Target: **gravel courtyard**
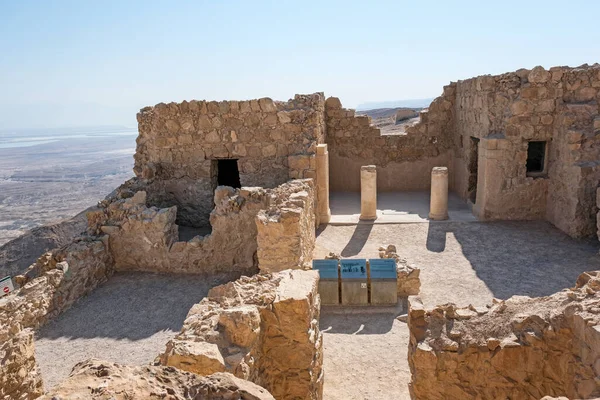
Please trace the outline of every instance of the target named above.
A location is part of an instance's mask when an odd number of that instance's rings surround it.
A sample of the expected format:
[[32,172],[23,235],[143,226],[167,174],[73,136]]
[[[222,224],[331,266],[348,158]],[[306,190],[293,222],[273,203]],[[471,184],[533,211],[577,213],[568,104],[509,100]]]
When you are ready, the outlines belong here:
[[[537,221],[521,222],[446,222],[403,224],[362,224],[351,226],[328,226],[318,232],[315,258],[322,258],[330,252],[336,252],[346,258],[377,258],[380,245],[395,244],[400,255],[421,268],[421,296],[426,306],[451,302],[464,306],[469,304],[486,305],[495,297],[505,299],[513,295],[534,296],[548,295],[574,285],[575,280],[582,271],[600,269],[599,243],[595,241],[578,241],[570,238],[547,222]],[[410,374],[407,359],[407,349],[409,337],[407,325],[395,318],[407,310],[399,305],[398,309],[346,308],[324,307],[321,314],[320,326],[324,333],[325,399],[409,399],[408,385]]]
[[138,365],[149,364],[165,347],[165,343],[179,332],[190,307],[205,297],[211,287],[218,285],[219,281],[208,281],[204,278],[193,276],[173,276],[144,273],[117,273],[109,281],[79,301],[70,309],[41,329],[35,337],[36,358],[40,366],[46,389],[50,388],[66,378],[75,364],[91,357],[125,364]]

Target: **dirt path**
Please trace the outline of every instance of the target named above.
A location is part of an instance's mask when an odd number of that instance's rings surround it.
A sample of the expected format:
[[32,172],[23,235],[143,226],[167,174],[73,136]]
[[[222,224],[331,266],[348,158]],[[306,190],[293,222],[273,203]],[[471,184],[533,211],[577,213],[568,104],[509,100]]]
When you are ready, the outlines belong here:
[[205,297],[210,287],[219,283],[192,276],[170,276],[141,273],[124,273],[114,275],[111,279],[39,331],[35,341],[36,358],[40,366],[46,389],[50,388],[66,378],[75,364],[88,358],[95,357],[100,359],[134,365],[143,365],[152,362],[158,354],[164,350],[165,345],[181,328],[184,320],[191,306]]
[[406,312],[401,306],[396,309],[368,310],[354,308],[323,306],[320,327],[324,333],[324,352],[325,388],[324,399],[408,399],[409,395],[407,383],[411,377],[407,362],[408,338],[406,324],[397,320],[396,316]]
[[[600,269],[599,245],[597,241],[575,241],[546,222],[526,222],[462,223],[440,222],[391,225],[328,226],[319,232],[314,258],[321,258],[331,251],[341,254],[345,258],[377,258],[379,245],[396,244],[400,255],[421,268],[421,296],[426,306],[454,302],[461,305],[484,305],[490,303],[493,297],[505,299],[513,295],[545,296],[572,285],[582,271]],[[328,400],[368,399],[372,400],[409,399],[408,384],[410,378],[407,357],[409,334],[406,324],[394,318],[404,311],[398,310],[374,313],[372,309],[354,308],[340,311],[331,307],[322,309],[320,325],[324,333],[324,361],[325,377],[324,398]]]

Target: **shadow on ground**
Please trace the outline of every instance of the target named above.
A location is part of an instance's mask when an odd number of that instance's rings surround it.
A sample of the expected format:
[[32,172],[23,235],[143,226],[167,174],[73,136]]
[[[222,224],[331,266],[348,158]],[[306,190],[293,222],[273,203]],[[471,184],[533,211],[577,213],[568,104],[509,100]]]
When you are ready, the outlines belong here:
[[368,239],[373,228],[373,223],[367,223],[361,223],[357,224],[353,234],[351,238],[344,248],[341,252],[341,257],[351,257],[359,254],[365,245]]
[[500,222],[456,223],[432,222],[428,224],[427,240],[426,245],[428,252],[441,253],[445,251],[447,234],[452,234],[461,247],[463,255],[470,263],[478,278],[484,282],[497,298],[505,299],[513,295],[524,295],[534,297],[550,295],[567,287],[571,287],[580,273],[591,270],[600,269],[600,258],[598,254],[598,243],[594,240],[575,240],[545,221],[504,221]]
[[147,338],[161,331],[179,331],[190,308],[208,294],[209,289],[221,282],[196,276],[174,276],[143,273],[117,273],[109,281],[78,302],[73,307],[39,330],[37,337],[46,339],[69,338],[110,338],[134,341]]
[[331,334],[349,334],[353,335],[386,334],[392,329],[393,323],[396,317],[407,312],[407,298],[401,298],[396,306],[322,306],[320,321],[320,327],[321,331]]

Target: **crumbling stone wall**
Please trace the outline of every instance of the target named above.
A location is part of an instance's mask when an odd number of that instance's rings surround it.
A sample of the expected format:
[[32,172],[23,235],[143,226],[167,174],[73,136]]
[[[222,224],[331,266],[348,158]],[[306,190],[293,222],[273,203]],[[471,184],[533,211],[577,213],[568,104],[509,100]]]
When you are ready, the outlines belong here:
[[[397,281],[397,295],[400,297],[407,297],[419,294],[421,285],[420,278],[420,268],[414,265],[409,263],[406,259],[402,258],[397,254],[397,250],[395,245],[387,245],[389,246],[379,248],[379,257],[381,258],[394,259],[396,263]],[[334,254],[334,258],[340,259],[341,257]],[[330,252],[330,256],[325,258],[330,258],[332,254]]]
[[215,192],[216,207],[211,213],[212,232],[205,236],[196,236],[188,241],[180,241],[176,219],[176,206],[162,209],[146,206],[146,192],[140,190],[132,197],[109,202],[98,210],[88,214],[91,232],[102,232],[107,234],[109,238],[110,250],[114,258],[116,270],[129,270],[180,273],[225,274],[235,279],[244,273],[249,274],[256,272],[255,254],[257,249],[255,215],[268,204],[268,192],[261,188],[247,188],[234,190],[228,187],[219,187]]
[[318,293],[318,271],[287,270],[276,273],[246,277],[211,289],[207,297],[191,309],[178,336],[167,344],[166,350],[160,357],[160,363],[203,375],[208,375],[218,372],[229,372],[240,378],[249,380],[267,389],[278,399],[321,399],[323,382],[322,359],[322,336],[319,330],[320,299]]
[[35,399],[43,394],[43,384],[38,366],[35,359],[34,346],[33,338],[34,334],[32,329],[25,329],[11,332],[11,336],[0,344],[0,399],[6,400],[21,399],[26,400]]
[[236,399],[253,400],[275,400],[264,388],[250,382],[239,379],[227,373],[218,373],[204,377],[170,367],[150,366],[127,366],[100,360],[92,359],[76,364],[69,378],[39,399],[41,400],[72,399],[107,400],[124,399],[154,399],[159,398],[185,400],[232,400]]
[[[482,76],[457,82],[455,106],[455,171],[453,189],[464,198],[469,197],[469,165],[473,162],[472,137],[480,139],[476,210],[480,217],[487,219],[547,219],[558,227],[572,236],[588,236],[595,232],[595,191],[600,179],[598,140],[598,106],[600,82],[600,65],[575,68],[555,67],[549,70],[539,67],[493,76]],[[548,165],[545,175],[537,177],[526,176],[527,141],[547,141],[548,151],[547,155]]]
[[600,271],[581,274],[575,287],[547,297],[535,298],[515,296],[505,301],[496,300],[491,308],[457,308],[452,304],[441,305],[431,310],[425,310],[417,298],[410,298],[409,319],[410,338],[409,349],[409,365],[412,373],[411,392],[415,399],[440,400],[487,398],[539,399],[547,395],[586,399],[600,397],[600,383],[597,378],[600,374]]
[[207,226],[210,212],[213,207],[213,192],[217,185],[217,159],[237,159],[242,186],[257,186],[272,188],[290,179],[315,177],[315,161],[316,145],[324,141],[324,98],[322,92],[309,95],[298,95],[287,102],[275,102],[268,98],[245,101],[185,101],[181,103],[160,104],[142,109],[138,115],[139,130],[134,171],[139,178],[147,180],[148,204],[162,208],[177,205],[177,220],[179,224],[194,227]]
[[101,283],[107,280],[112,273],[112,260],[107,250],[105,242],[101,240],[84,239],[45,254],[22,275],[16,277],[16,282],[19,287],[16,291],[0,299],[0,361],[0,399],[33,399],[41,395],[42,382],[34,356],[33,330],[38,328],[68,308],[78,299],[92,290]]
[[371,118],[367,116],[355,116],[355,111],[343,108],[338,98],[332,97],[328,98],[325,104],[327,131],[326,141],[329,147],[330,181],[330,191],[360,191],[360,167],[364,165],[374,165],[378,166],[377,185],[379,191],[425,190],[430,187],[431,169],[436,166],[449,166],[452,161],[451,156],[455,83],[445,87],[443,95],[435,99],[427,110],[420,113],[420,122],[407,128],[405,135],[382,135],[379,129],[371,125]]
[[271,196],[269,208],[260,211],[256,216],[258,255],[259,268],[261,272],[275,272],[287,269],[310,268],[315,242],[315,218],[314,207],[315,193],[312,181],[307,180],[303,181],[294,181],[276,188]]
[[[163,208],[147,207],[146,191],[136,191],[144,185],[131,182],[101,204],[98,210],[88,213],[90,234],[105,234],[109,236],[110,251],[115,261],[115,270],[126,270],[225,275],[235,280],[243,274],[250,275],[258,271],[257,252],[268,271],[276,257],[286,257],[288,268],[298,268],[310,262],[314,245],[314,190],[312,179],[290,181],[273,189],[250,187],[235,189],[228,187],[217,187],[213,201],[216,205],[210,216],[212,232],[204,236],[197,236],[187,241],[180,240],[176,220],[177,207]],[[272,230],[286,226],[282,237],[271,237]],[[274,246],[280,246],[280,250],[290,251],[290,254],[276,254]],[[266,226],[259,214],[267,216]]]

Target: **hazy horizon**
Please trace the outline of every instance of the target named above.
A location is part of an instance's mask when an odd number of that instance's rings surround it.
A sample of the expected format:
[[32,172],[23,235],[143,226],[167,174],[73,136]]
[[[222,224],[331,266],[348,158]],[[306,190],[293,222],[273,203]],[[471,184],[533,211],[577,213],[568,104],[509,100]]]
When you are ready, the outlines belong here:
[[[124,107],[117,108],[98,104],[82,104],[33,104],[29,105],[21,104],[6,105],[3,113],[4,120],[0,119],[0,132],[11,130],[23,130],[73,128],[99,127],[106,126],[120,126],[130,128],[137,128],[136,114],[142,107],[135,109]],[[378,108],[411,107],[419,108],[428,106],[433,98],[425,99],[402,99],[377,101],[361,103],[353,107],[345,106],[351,108],[362,111]],[[23,123],[22,115],[33,114],[37,116],[37,120],[29,125],[18,125]],[[289,99],[273,99],[285,101]],[[177,102],[190,99],[183,99]]]
[[121,2],[114,0],[99,3],[66,1],[42,2],[1,2],[0,50],[4,60],[0,65],[0,129],[36,128],[114,124],[136,126],[135,115],[143,107],[163,102],[190,100],[239,100],[266,97],[285,101],[297,93],[325,92],[327,96],[338,96],[346,108],[356,108],[366,103],[384,103],[438,97],[449,82],[487,74],[496,74],[539,65],[544,66],[594,64],[600,48],[596,18],[600,11],[600,2],[571,1],[567,7],[562,1],[503,2],[502,7],[478,1],[411,3],[383,0],[368,3],[336,0],[324,2],[307,0],[300,6],[296,3],[266,1],[190,2],[166,3],[155,0]]

